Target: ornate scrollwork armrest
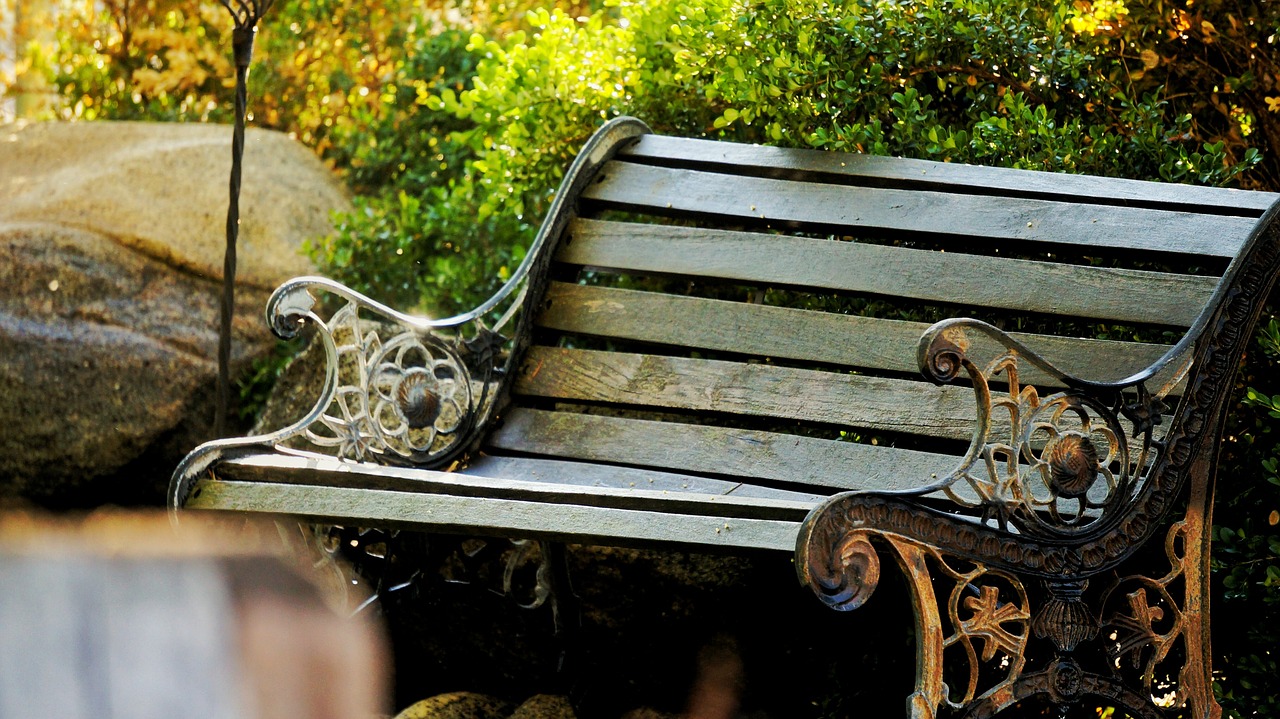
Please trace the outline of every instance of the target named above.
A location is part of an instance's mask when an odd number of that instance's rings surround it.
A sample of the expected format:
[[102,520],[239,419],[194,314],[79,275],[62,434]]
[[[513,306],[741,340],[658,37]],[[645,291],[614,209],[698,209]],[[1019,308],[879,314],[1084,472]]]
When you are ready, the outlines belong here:
[[[1186,361],[1175,377],[1153,394],[1146,389],[1146,382],[1177,358],[1172,352],[1139,373],[1115,382],[1084,379],[1063,371],[1013,337],[988,324],[972,319],[951,319],[932,325],[921,338],[917,355],[923,374],[939,384],[955,381],[963,371],[973,384],[977,408],[975,427],[967,453],[954,471],[916,493],[942,491],[961,506],[980,512],[981,521],[1047,539],[1065,539],[1097,526],[1121,510],[1135,495],[1161,447],[1154,431],[1166,409],[1162,399],[1190,367]],[[969,333],[977,332],[993,340],[1003,350],[982,367],[969,356]],[[1020,383],[1019,371],[1030,364],[1066,389],[1042,397],[1037,388]],[[1003,382],[1008,390],[992,391],[992,382]]]
[[[325,356],[324,382],[311,410],[293,425],[262,435],[214,441],[200,446],[183,461],[171,480],[169,502],[173,509],[181,506],[196,479],[216,460],[241,447],[275,447],[287,441],[299,442],[346,459],[432,467],[442,466],[462,455],[496,408],[496,394],[507,368],[507,340],[501,333],[523,303],[524,292],[519,292],[491,329],[483,318],[499,304],[492,299],[472,312],[437,320],[415,317],[394,310],[330,279],[300,276],[276,289],[267,305],[267,323],[282,340],[296,337],[306,326],[314,329]],[[325,320],[316,310],[322,295],[331,295],[343,304]]]
[[[1102,635],[1104,624],[1083,598],[1091,578],[1126,558],[1154,523],[1154,503],[1142,501],[1160,481],[1156,469],[1167,448],[1154,430],[1164,410],[1159,398],[1181,379],[1177,377],[1153,396],[1144,383],[1173,361],[1170,354],[1150,368],[1118,382],[1099,382],[1072,376],[997,328],[974,320],[957,319],[934,324],[921,339],[918,356],[923,374],[939,384],[969,379],[976,401],[973,435],[966,453],[952,472],[909,491],[853,491],[832,496],[812,510],[797,535],[796,564],[799,579],[832,609],[851,610],[861,606],[876,590],[881,570],[880,551],[895,559],[912,592],[918,644],[916,690],[908,699],[912,717],[933,717],[947,709],[957,713],[979,707],[972,715],[1013,702],[1010,697],[1051,692],[1056,701],[1069,701],[1084,691],[1133,698],[1109,676],[1081,671],[1072,653]],[[1063,389],[1044,395],[1018,378],[1030,365]],[[1053,645],[1052,661],[1033,664],[1027,647],[1038,640]],[[996,350],[975,349],[975,332],[995,341]],[[1161,609],[1176,612],[1171,594],[1158,596]],[[1170,629],[1157,648],[1169,647],[1174,631]],[[1041,580],[1040,588],[1024,583],[1028,577]],[[1137,611],[1148,607],[1129,596]]]

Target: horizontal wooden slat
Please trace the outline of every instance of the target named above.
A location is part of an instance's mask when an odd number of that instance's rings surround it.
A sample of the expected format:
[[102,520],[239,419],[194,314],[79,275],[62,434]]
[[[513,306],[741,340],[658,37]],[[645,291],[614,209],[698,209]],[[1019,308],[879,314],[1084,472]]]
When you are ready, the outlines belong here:
[[[321,485],[366,490],[380,490],[448,497],[460,497],[529,502],[569,506],[574,505],[734,517],[801,519],[815,503],[809,496],[800,501],[784,496],[758,497],[730,496],[724,487],[713,487],[711,492],[698,491],[707,487],[655,488],[647,484],[636,487],[580,482],[532,481],[526,476],[514,479],[349,461],[319,454],[263,452],[221,462],[216,475],[221,479],[306,486]],[[611,480],[610,467],[597,475],[606,482]]]
[[1029,250],[1035,243],[1176,253],[1228,258],[1234,256],[1257,223],[1256,219],[1137,208],[1096,205],[1085,207],[1067,202],[861,187],[738,176],[612,161],[601,170],[601,180],[587,187],[582,196],[618,209],[779,222],[856,233],[859,229],[888,234],[919,233],[934,240],[946,237],[985,238],[1010,241]]
[[489,446],[503,450],[737,477],[745,481],[764,480],[823,488],[829,492],[849,490],[901,491],[920,487],[958,467],[960,457],[771,432],[528,409],[512,411],[488,440]]
[[333,486],[204,480],[196,486],[200,493],[187,504],[188,508],[288,514],[326,522],[375,527],[399,527],[496,536],[529,536],[549,539],[616,544],[670,543],[708,547],[735,547],[794,551],[800,520],[726,518],[709,515],[695,515],[478,497],[466,497]]
[[1217,278],[1111,268],[1092,267],[875,245],[871,244],[756,233],[578,219],[570,228],[572,242],[562,243],[556,259],[568,263],[622,270],[718,278],[747,282],[874,294],[928,301],[1121,321],[1189,326],[1216,288]]
[[[724,479],[592,462],[572,461],[537,457],[481,455],[472,459],[467,466],[456,469],[456,473],[484,477],[574,485],[679,493],[718,494],[811,503],[821,502],[830,493],[797,492]],[[521,414],[527,410],[516,410]]]
[[[907,373],[918,372],[916,347],[928,324],[909,322],[612,288],[554,283],[547,290],[545,308],[537,318],[538,325],[559,331],[675,346]],[[1168,346],[1013,333],[1014,337],[1073,375],[1094,380],[1118,380],[1150,365],[1168,351]],[[975,336],[968,354],[980,363],[998,357],[1003,350],[986,336]],[[1057,386],[1056,380],[1028,365],[1020,378],[1025,385]]]
[[812,174],[857,181],[890,182],[900,185],[931,186],[988,194],[1000,192],[1091,203],[1160,205],[1181,209],[1258,216],[1280,198],[1273,193],[1013,169],[805,149],[782,148],[654,135],[648,135],[619,153],[638,160],[685,165],[703,164],[715,170],[760,175]]
[[514,384],[515,390],[522,394],[571,400],[614,403],[811,421],[858,428],[967,440],[972,435],[975,404],[973,389],[953,385],[937,386],[922,382],[753,364],[559,348],[531,347]]

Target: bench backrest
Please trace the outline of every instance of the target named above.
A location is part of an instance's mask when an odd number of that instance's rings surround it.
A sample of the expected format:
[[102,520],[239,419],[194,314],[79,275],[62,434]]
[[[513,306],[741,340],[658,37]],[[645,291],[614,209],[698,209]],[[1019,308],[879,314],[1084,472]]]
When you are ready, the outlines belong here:
[[[1119,380],[1157,361],[1205,309],[1230,259],[1238,253],[1275,197],[1271,194],[779,148],[646,135],[626,146],[582,183],[573,216],[548,250],[554,255],[535,311],[533,341],[517,368],[511,406],[485,446],[487,452],[603,462],[625,467],[760,483],[820,494],[847,489],[906,489],[954,468],[974,429],[974,392],[963,386],[937,386],[921,378],[916,351],[922,332],[936,319],[973,316],[1003,327],[1072,375],[1095,380]],[[1044,374],[1023,372],[1022,384],[1059,385]],[[1171,368],[1150,385],[1178,380]]]

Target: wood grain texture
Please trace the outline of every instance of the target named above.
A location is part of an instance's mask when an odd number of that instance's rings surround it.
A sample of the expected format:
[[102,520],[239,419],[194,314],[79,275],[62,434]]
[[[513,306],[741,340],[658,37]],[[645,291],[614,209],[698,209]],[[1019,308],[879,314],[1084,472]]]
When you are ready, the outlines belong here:
[[1040,196],[1087,203],[1139,204],[1197,211],[1225,212],[1258,217],[1279,198],[1280,194],[1071,174],[1041,172],[817,150],[773,147],[655,135],[648,135],[619,154],[643,161],[704,165],[716,171],[779,176],[809,174],[860,182],[887,182],[986,194],[1003,193]]
[[205,480],[196,485],[200,492],[187,506],[193,508],[293,515],[326,522],[362,526],[385,526],[497,536],[521,536],[616,545],[676,544],[709,547],[736,547],[794,551],[800,520],[749,519],[601,507],[566,505],[481,497],[465,497],[332,486]]
[[[829,493],[791,491],[730,480],[587,461],[568,461],[561,459],[539,457],[482,455],[474,458],[467,466],[454,470],[461,474],[493,478],[575,485],[669,492],[689,492],[701,494],[718,494],[811,503],[821,502]],[[498,447],[496,443],[490,442],[488,448]],[[549,444],[538,449],[551,449]]]
[[853,428],[899,432],[968,441],[974,427],[975,403],[973,390],[956,385],[936,386],[922,382],[764,365],[536,346],[531,348],[516,377],[514,387],[516,393],[551,398],[678,409],[818,422]]
[[[448,472],[347,461],[311,453],[277,453],[266,451],[222,463],[218,478],[237,481],[275,483],[303,486],[331,486],[373,491],[388,491],[432,496],[517,501],[554,505],[679,512],[743,518],[801,519],[814,504],[812,497],[797,499],[779,494],[775,496],[735,496],[726,487],[688,486],[666,488],[645,482],[632,487],[619,482],[611,467],[602,467],[596,476],[601,482],[532,481],[526,478],[508,479],[468,472]],[[543,463],[542,470],[554,470],[549,464]]]
[[488,440],[490,446],[502,450],[728,476],[741,479],[739,492],[748,490],[751,482],[763,480],[822,489],[827,493],[848,490],[907,490],[921,486],[957,467],[961,458],[954,456],[752,430],[527,409],[513,410]]
[[600,181],[587,186],[582,197],[618,209],[770,222],[859,233],[920,235],[930,239],[973,238],[1004,240],[1028,251],[1042,244],[1186,254],[1226,258],[1234,257],[1257,224],[1257,219],[1099,205],[1083,208],[1076,203],[863,187],[747,177],[643,165],[614,160],[601,169]]
[[[903,373],[918,373],[916,348],[927,324],[665,294],[552,282],[537,322],[540,326],[564,332],[683,347]],[[1169,350],[1169,346],[1013,333],[1017,338],[1067,372],[1087,379],[1110,380],[1122,378],[1149,366]],[[1003,349],[987,337],[975,336],[968,355],[980,363],[999,357]],[[1060,383],[1032,367],[1026,368],[1021,381],[1039,386],[1056,386]]]
[[638,272],[708,277],[780,287],[798,287],[880,295],[967,306],[1188,327],[1206,304],[1218,282],[1217,278],[1111,268],[1090,267],[780,235],[579,219],[570,226],[571,242],[561,244],[556,260],[573,264]]

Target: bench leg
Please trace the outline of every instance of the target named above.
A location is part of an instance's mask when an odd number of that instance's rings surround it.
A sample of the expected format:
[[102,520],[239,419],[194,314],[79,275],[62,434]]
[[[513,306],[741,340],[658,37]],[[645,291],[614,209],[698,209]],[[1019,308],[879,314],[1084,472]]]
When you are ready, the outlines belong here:
[[559,653],[557,668],[558,673],[565,674],[570,660],[576,652],[581,624],[581,617],[579,601],[572,588],[568,567],[566,547],[561,542],[541,541],[542,561],[540,572],[545,569],[554,626],[554,633]]
[[1155,540],[1113,570],[1089,575],[1070,571],[1038,574],[977,559],[955,547],[939,547],[918,537],[935,517],[897,501],[857,496],[858,509],[831,512],[806,524],[798,564],[802,577],[826,603],[839,610],[855,609],[870,597],[879,579],[879,553],[890,553],[908,580],[915,605],[918,655],[915,690],[907,702],[912,719],[940,717],[993,717],[1021,704],[1020,713],[1032,705],[1054,704],[1062,714],[1085,701],[1117,708],[1141,719],[1157,719],[1174,715],[1217,719],[1222,712],[1212,697],[1208,627],[1208,588],[1209,462],[1194,472],[1187,512],[1169,526],[1162,543]]

